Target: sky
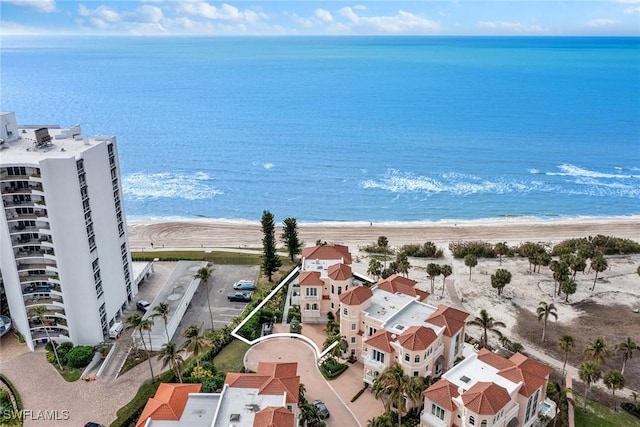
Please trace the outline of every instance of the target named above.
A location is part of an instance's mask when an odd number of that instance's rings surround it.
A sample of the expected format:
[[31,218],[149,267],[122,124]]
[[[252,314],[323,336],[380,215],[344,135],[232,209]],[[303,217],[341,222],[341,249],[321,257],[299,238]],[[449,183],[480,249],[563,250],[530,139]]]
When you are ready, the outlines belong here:
[[193,0],[133,0],[113,1],[91,0],[80,1],[64,0],[0,0],[0,35],[138,35],[142,36],[293,35],[475,35],[572,36],[577,35],[640,36],[640,0],[458,0],[446,1],[424,0],[419,1],[277,0],[267,1],[231,0],[224,2]]

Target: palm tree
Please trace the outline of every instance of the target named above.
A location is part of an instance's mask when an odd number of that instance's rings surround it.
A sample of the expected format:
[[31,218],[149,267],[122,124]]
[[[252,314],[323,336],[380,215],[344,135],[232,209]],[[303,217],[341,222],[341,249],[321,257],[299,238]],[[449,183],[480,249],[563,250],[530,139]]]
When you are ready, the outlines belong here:
[[49,331],[46,325],[47,320],[45,315],[47,311],[45,305],[39,305],[32,308],[29,312],[29,316],[37,318],[42,325],[44,329],[45,333],[47,337],[47,342],[51,342],[51,346],[53,350],[56,361],[60,370],[64,369],[63,368],[58,355],[56,347],[57,343],[54,341],[52,341],[50,336]]
[[180,366],[184,361],[181,354],[182,349],[178,349],[175,343],[171,342],[166,342],[168,343],[164,344],[158,356],[158,359],[162,360],[163,364],[162,367],[164,368],[170,365],[174,372],[178,377],[180,383],[182,383],[182,379],[180,371]]
[[505,286],[510,283],[512,278],[512,274],[508,270],[499,268],[501,269],[497,269],[494,275],[491,275],[491,283],[492,287],[498,289],[498,295],[502,295],[501,294]]
[[405,374],[401,366],[396,362],[387,368],[378,376],[374,382],[372,389],[374,396],[378,399],[386,396],[384,403],[386,412],[391,412],[391,405],[396,407],[398,419],[398,426],[401,426],[401,417],[406,409],[406,401],[407,395],[412,393],[410,385],[410,377]]
[[542,341],[545,342],[545,336],[548,317],[552,316],[556,321],[558,317],[556,306],[552,303],[550,304],[546,302],[542,301],[537,309],[538,321],[543,320],[543,324]]
[[383,269],[383,265],[382,264],[378,259],[374,258],[372,258],[369,263],[367,273],[376,278],[379,278],[381,274]]
[[464,258],[465,267],[466,266],[470,267],[469,268],[469,280],[471,280],[471,274],[472,268],[476,266],[478,262],[476,255],[471,254],[467,254]]
[[616,351],[622,354],[623,363],[622,365],[621,374],[624,375],[624,373],[627,361],[633,357],[633,351],[639,348],[637,344],[630,338],[632,337],[627,337],[627,339],[616,346]]
[[302,426],[313,427],[325,427],[326,425],[323,420],[323,416],[317,407],[309,402],[305,401],[300,406],[300,412],[299,416]]
[[446,282],[445,284],[445,282],[447,277],[449,277],[452,273],[452,266],[448,264],[445,264],[441,266],[441,273],[443,276],[443,284],[442,295],[444,295]]
[[379,416],[371,419],[367,421],[367,427],[394,427],[395,425],[391,413],[385,412]]
[[584,400],[584,409],[586,409],[587,395],[592,383],[598,381],[601,377],[601,371],[600,366],[596,363],[592,361],[584,361],[579,367],[579,375],[580,379],[586,383]]
[[183,336],[186,340],[182,347],[185,350],[193,354],[196,359],[196,365],[199,366],[199,358],[200,354],[204,352],[206,348],[209,344],[209,342],[201,333],[201,327],[195,325],[191,325],[183,332]]
[[560,283],[560,287],[559,288],[561,292],[565,293],[565,302],[568,302],[569,295],[571,295],[575,293],[577,289],[577,285],[575,281],[569,277],[565,277]]
[[509,248],[507,242],[499,242],[494,245],[494,248],[495,252],[499,255],[499,261],[501,267],[502,262],[502,258],[503,256],[508,254],[509,252]]
[[134,313],[127,317],[126,321],[127,325],[127,330],[134,329],[132,330],[137,330],[140,335],[144,350],[149,364],[152,380],[152,382],[155,382],[155,378],[151,361],[146,343],[143,336],[143,330],[149,332],[149,342],[151,346],[151,341],[150,332],[152,328],[153,322],[152,320],[148,319],[143,320],[139,313]]
[[484,308],[480,312],[480,316],[468,322],[469,325],[473,325],[482,328],[481,345],[483,347],[487,347],[488,341],[488,332],[491,332],[495,334],[499,337],[502,337],[502,333],[496,328],[502,327],[506,327],[505,323],[500,321],[496,321],[493,317],[492,318]]
[[433,296],[434,292],[434,285],[436,277],[440,275],[441,273],[441,266],[435,263],[429,263],[426,268],[426,271],[429,277],[431,285],[431,293]]
[[401,273],[404,277],[408,277],[408,273],[411,266],[409,262],[407,254],[405,252],[401,252],[397,254],[396,259],[396,264],[398,272],[399,273]]
[[565,372],[568,355],[573,349],[575,346],[575,340],[572,336],[568,334],[563,334],[559,339],[558,343],[559,347],[565,354],[563,366],[563,382],[564,380]]
[[210,298],[209,293],[210,295],[209,283],[208,281],[211,275],[210,271],[207,267],[203,267],[198,270],[196,274],[195,278],[200,279],[201,283],[205,285],[204,287],[206,292],[208,308],[210,316],[211,326],[211,330],[215,329],[214,328],[214,324],[212,311],[210,302]]
[[603,380],[605,384],[612,392],[613,403],[614,407],[614,411],[617,411],[615,396],[615,391],[624,388],[625,384],[625,378],[621,372],[617,370],[613,369],[608,371],[605,375]]
[[591,268],[596,272],[593,285],[591,291],[593,292],[595,288],[596,283],[599,273],[605,271],[608,267],[607,261],[604,256],[600,252],[591,259]]
[[153,309],[153,313],[152,317],[160,317],[163,319],[166,336],[169,343],[170,339],[167,328],[168,316],[170,312],[170,308],[167,302],[161,302]]
[[606,357],[611,353],[603,336],[600,336],[591,341],[588,342],[584,350],[584,354],[586,359],[594,362],[598,364],[603,363]]

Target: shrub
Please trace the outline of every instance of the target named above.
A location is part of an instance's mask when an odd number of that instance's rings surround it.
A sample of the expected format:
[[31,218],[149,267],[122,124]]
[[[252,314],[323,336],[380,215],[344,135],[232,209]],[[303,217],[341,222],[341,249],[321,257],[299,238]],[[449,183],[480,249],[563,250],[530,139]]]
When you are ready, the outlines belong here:
[[487,242],[481,241],[469,241],[467,242],[460,241],[456,242],[452,242],[448,245],[455,259],[461,259],[470,254],[474,255],[478,258],[495,258],[497,255],[493,245]]
[[431,258],[443,258],[443,251],[437,248],[435,244],[430,241],[426,241],[423,245],[415,244],[411,244],[405,245],[400,248],[400,252],[404,253],[408,256],[414,257]]
[[330,358],[323,362],[320,367],[320,370],[324,377],[329,380],[334,379],[341,375],[348,367],[346,364],[342,364],[338,362],[334,359]]
[[301,315],[299,307],[295,306],[292,306],[289,311],[287,317],[287,323],[291,323],[294,318],[298,320],[299,321],[301,321]]
[[628,412],[632,415],[638,418],[640,418],[640,404],[627,402],[625,402],[620,405],[622,409]]
[[90,363],[92,359],[94,354],[94,350],[92,346],[76,346],[69,351],[66,356],[66,364],[71,367],[76,368],[81,368],[86,366]]

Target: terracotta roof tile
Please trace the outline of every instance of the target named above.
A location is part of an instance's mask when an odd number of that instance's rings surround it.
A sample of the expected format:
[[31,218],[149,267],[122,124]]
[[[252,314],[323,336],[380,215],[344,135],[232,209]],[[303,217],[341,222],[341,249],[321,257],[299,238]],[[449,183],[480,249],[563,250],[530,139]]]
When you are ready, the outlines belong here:
[[327,274],[330,279],[337,280],[347,280],[352,278],[352,271],[351,267],[345,264],[334,264],[328,268]]
[[259,362],[257,370],[257,373],[228,373],[225,379],[225,383],[231,387],[242,388],[254,388],[259,390],[259,394],[271,394],[278,395],[286,393],[286,399],[287,403],[297,403],[300,378],[297,374],[297,362],[282,363],[270,362]]
[[352,258],[347,246],[339,245],[323,245],[319,246],[303,248],[302,253],[302,257],[309,259],[334,260],[338,260],[342,259],[342,262],[346,264],[352,264]]
[[297,362],[258,362],[257,373],[263,375],[268,375],[277,378],[284,378],[293,377],[297,376]]
[[378,281],[376,287],[379,289],[392,293],[397,293],[397,292],[414,297],[418,296],[420,301],[424,301],[429,296],[429,292],[414,288],[417,282],[411,279],[406,278],[397,274],[395,274],[387,278]]
[[202,385],[200,384],[181,384],[161,383],[153,398],[149,399],[135,427],[144,426],[148,418],[155,420],[172,420],[176,421],[180,419],[187,401],[189,393],[199,393]]
[[366,344],[391,354],[394,350],[390,343],[395,340],[392,336],[392,333],[385,330],[380,330],[373,334],[370,338],[365,341],[365,345]]
[[501,370],[513,367],[515,365],[512,361],[492,352],[486,348],[482,348],[477,354],[477,358],[481,361],[489,365],[498,370]]
[[435,332],[430,328],[422,326],[412,326],[401,334],[398,339],[399,344],[403,347],[410,350],[426,350],[437,338]]
[[449,337],[453,336],[464,327],[466,320],[469,316],[469,314],[455,308],[440,304],[435,312],[425,320],[428,322],[436,326],[445,327],[444,335]]
[[476,382],[470,389],[463,393],[461,397],[464,404],[467,409],[480,415],[494,415],[506,406],[510,402],[510,398],[506,389],[494,383],[488,382]]
[[548,376],[553,370],[545,365],[519,353],[517,353],[508,360],[513,365],[499,371],[498,374],[515,383],[524,383],[518,393],[528,398],[533,394],[547,383]]
[[254,418],[253,427],[293,427],[295,424],[294,414],[283,407],[267,407],[256,413]]
[[428,388],[423,393],[424,396],[438,405],[450,411],[454,411],[456,407],[452,400],[459,395],[457,387],[452,383],[445,379],[441,379]]
[[528,357],[520,353],[515,353],[509,360],[516,364],[520,368],[530,373],[539,377],[547,377],[554,370],[546,365]]
[[359,305],[371,298],[373,294],[370,288],[363,286],[355,286],[340,295],[340,302],[347,305]]
[[300,286],[324,286],[324,283],[320,277],[320,272],[316,271],[302,271],[299,275],[298,281]]

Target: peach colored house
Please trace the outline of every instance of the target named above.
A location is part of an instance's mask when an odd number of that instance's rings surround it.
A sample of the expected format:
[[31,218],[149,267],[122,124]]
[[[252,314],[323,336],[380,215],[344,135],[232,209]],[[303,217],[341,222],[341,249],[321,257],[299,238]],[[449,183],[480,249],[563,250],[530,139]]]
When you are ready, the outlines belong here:
[[298,278],[298,283],[300,287],[300,309],[303,323],[314,323],[327,322],[327,314],[331,312],[335,313],[339,306],[339,296],[353,285],[353,273],[350,266],[352,259],[347,247],[340,245],[323,245],[319,246],[304,248],[302,252],[301,269]]
[[155,396],[148,401],[138,422],[135,427],[227,427],[231,425],[253,427],[298,427],[298,393],[300,378],[297,374],[297,363],[259,362],[256,373],[229,373],[225,379],[225,383],[221,393],[199,393],[202,384],[161,384]]
[[436,307],[424,302],[429,294],[421,289],[416,288],[416,281],[397,275],[393,275],[386,279],[381,280],[371,288],[356,285],[340,295],[340,331],[348,343],[348,353],[364,363],[364,381],[371,385],[380,373],[395,362],[399,363],[408,376],[440,376],[443,372],[452,367],[456,359],[462,355],[465,322],[469,313],[442,305]]
[[441,379],[424,392],[424,410],[421,416],[421,427],[449,427],[453,426],[466,427],[492,427],[529,427],[539,425],[539,415],[547,415],[551,417],[555,416],[555,404],[546,397],[546,388],[552,369],[519,353],[507,358],[495,354],[483,348],[479,353],[471,355],[443,375]]

